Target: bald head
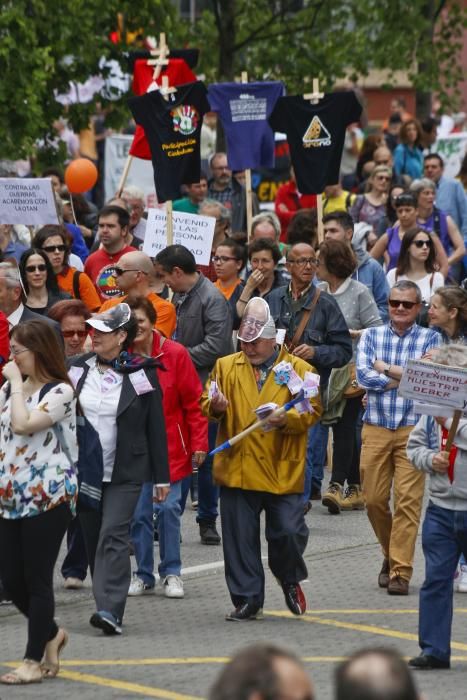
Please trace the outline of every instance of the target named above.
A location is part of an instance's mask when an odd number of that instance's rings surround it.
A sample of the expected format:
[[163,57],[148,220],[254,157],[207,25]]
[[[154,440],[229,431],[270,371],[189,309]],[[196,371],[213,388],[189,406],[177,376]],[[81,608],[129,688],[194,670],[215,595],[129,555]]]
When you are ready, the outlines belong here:
[[386,146],[382,146],[377,148],[374,152],[373,157],[373,161],[375,166],[380,165],[385,165],[392,168],[393,162],[393,158],[390,150]]
[[149,291],[149,282],[154,270],[152,261],[146,254],[140,251],[132,251],[121,256],[116,267],[118,271],[117,278],[118,287],[126,294],[132,298],[138,296],[146,296]]
[[399,655],[391,649],[371,649],[358,652],[339,667],[336,673],[336,700],[418,700],[419,698],[414,682],[407,665]]
[[147,274],[151,274],[153,270],[153,264],[151,258],[141,251],[132,251],[125,254],[119,259],[119,266],[123,269],[135,268]]

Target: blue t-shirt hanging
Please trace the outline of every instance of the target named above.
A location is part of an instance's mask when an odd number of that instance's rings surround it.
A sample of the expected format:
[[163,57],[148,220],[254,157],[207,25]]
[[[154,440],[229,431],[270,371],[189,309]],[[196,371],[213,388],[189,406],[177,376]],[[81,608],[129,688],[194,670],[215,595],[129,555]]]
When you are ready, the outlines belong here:
[[286,133],[298,187],[302,194],[321,194],[327,185],[333,185],[339,183],[339,171],[347,126],[360,119],[362,108],[353,91],[325,94],[316,105],[300,96],[287,96],[279,99],[269,119],[269,123],[274,130]]
[[267,120],[273,110],[278,99],[286,93],[282,82],[224,83],[211,85],[208,89],[208,97],[212,110],[218,112],[226,135],[228,161],[229,167],[233,170],[240,170],[274,166],[274,134]]

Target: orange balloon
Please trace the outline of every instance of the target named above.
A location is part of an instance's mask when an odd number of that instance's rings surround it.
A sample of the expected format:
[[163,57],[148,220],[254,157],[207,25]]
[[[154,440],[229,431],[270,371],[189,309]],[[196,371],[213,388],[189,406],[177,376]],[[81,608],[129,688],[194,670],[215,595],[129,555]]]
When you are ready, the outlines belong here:
[[64,174],[65,183],[70,193],[78,194],[79,193],[83,193],[93,188],[97,181],[98,173],[96,166],[92,161],[86,158],[79,158],[72,161],[67,167]]

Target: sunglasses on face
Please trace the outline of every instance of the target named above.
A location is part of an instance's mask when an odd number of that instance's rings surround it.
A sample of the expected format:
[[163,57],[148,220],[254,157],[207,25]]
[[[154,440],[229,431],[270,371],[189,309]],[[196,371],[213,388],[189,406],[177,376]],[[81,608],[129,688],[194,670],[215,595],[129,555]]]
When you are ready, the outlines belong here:
[[127,272],[141,272],[140,270],[136,269],[123,269],[119,267],[115,267],[114,270],[116,276],[120,276]]
[[389,299],[389,304],[393,309],[398,308],[401,306],[405,309],[409,310],[413,308],[414,306],[418,305],[418,302],[407,301],[399,300]]
[[413,244],[418,248],[428,247],[428,248],[432,246],[432,241],[428,239],[429,240],[417,240],[413,241]]
[[71,338],[75,336],[77,336],[80,338],[85,338],[88,334],[89,333],[85,330],[70,330],[66,331],[62,331],[62,336],[65,338]]
[[62,244],[58,244],[60,245],[54,245],[44,246],[43,245],[42,250],[47,253],[60,252],[65,252],[66,250],[66,245]]
[[383,181],[390,181],[391,178],[388,176],[376,176],[376,180]]
[[45,272],[47,268],[45,264],[40,264],[36,265],[29,265],[25,267],[26,272],[31,273],[37,271],[41,272]]

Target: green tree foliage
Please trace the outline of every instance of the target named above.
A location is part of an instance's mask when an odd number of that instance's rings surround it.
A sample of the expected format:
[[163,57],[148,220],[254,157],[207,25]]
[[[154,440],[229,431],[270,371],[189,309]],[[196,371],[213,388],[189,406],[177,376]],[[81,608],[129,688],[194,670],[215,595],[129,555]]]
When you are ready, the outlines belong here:
[[[54,120],[63,114],[63,107],[54,98],[54,92],[67,93],[69,81],[84,82],[92,75],[96,74],[101,57],[117,59],[127,71],[126,44],[115,45],[108,39],[110,31],[117,29],[117,13],[123,13],[126,31],[135,31],[142,27],[146,34],[158,36],[159,32],[166,31],[169,35],[175,22],[175,9],[169,0],[61,0],[0,0],[0,157],[15,158],[32,151],[36,139],[46,137]],[[68,116],[75,129],[86,127],[95,104],[91,103],[70,108]],[[125,100],[112,104],[111,118],[117,126],[129,116]]]
[[346,77],[356,81],[373,69],[406,70],[416,90],[439,92],[445,101],[455,102],[457,85],[463,78],[460,54],[462,31],[467,25],[467,12],[457,0],[330,0],[211,0],[208,8],[194,28],[193,35],[205,50],[202,55],[202,67],[210,80],[232,78],[247,69],[253,79],[282,78],[291,92],[302,92],[313,77],[318,77],[323,88],[330,89],[337,79]]
[[[230,80],[246,69],[251,79],[282,79],[290,92],[303,92],[311,87],[311,79],[318,76],[322,88],[328,90],[341,78],[358,79],[372,69],[407,70],[414,86],[420,93],[439,92],[443,100],[455,106],[457,86],[462,78],[459,54],[467,14],[460,0],[307,0],[208,0],[207,9],[193,26],[179,19],[170,0],[59,0],[0,0],[0,157],[15,158],[31,152],[37,139],[46,137],[54,120],[65,110],[54,98],[54,90],[67,93],[69,81],[83,82],[96,72],[100,57],[116,58],[127,71],[126,45],[111,44],[108,33],[117,26],[117,12],[122,13],[127,31],[143,29],[146,35],[158,36],[161,31],[166,31],[169,46],[192,45],[202,49],[198,71],[205,74],[207,81]],[[67,115],[75,129],[85,127],[95,106],[91,104],[71,106]],[[119,127],[129,118],[126,99],[113,101],[109,124]]]

